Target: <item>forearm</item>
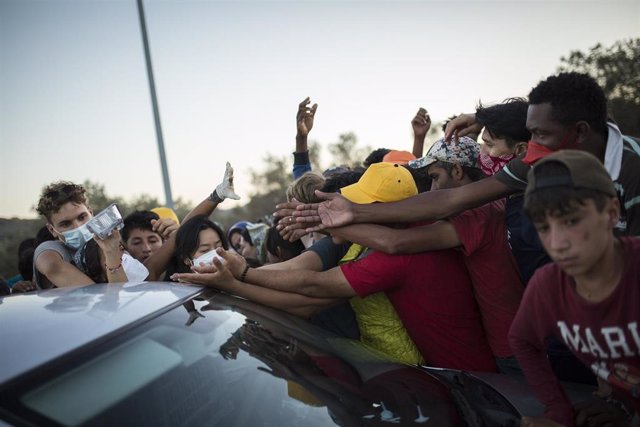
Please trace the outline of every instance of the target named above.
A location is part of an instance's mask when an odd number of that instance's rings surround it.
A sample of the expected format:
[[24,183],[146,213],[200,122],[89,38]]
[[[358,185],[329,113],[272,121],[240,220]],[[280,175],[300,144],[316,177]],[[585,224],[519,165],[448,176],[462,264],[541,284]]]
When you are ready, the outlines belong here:
[[42,273],[57,287],[65,287],[79,285],[93,284],[95,282],[74,266],[66,262],[62,262],[61,265],[51,269],[46,273]]
[[295,293],[278,291],[264,287],[242,282],[236,279],[230,284],[219,288],[226,292],[261,304],[288,312],[297,316],[307,318],[341,301],[340,299],[317,298],[313,298]]
[[107,279],[107,283],[120,283],[127,282],[128,278],[122,264],[122,255],[118,254],[105,254],[105,267]]
[[296,135],[296,147],[295,152],[299,153],[308,151],[308,146],[307,139],[308,139],[307,135],[298,135],[300,134]]
[[206,198],[201,202],[193,209],[188,213],[182,221],[182,224],[195,216],[201,215],[210,216],[219,204],[214,202],[210,198]]
[[414,137],[414,141],[412,150],[412,154],[417,158],[419,158],[423,157],[424,148],[424,144],[426,136],[427,135],[415,135]]
[[292,271],[282,270],[271,270],[249,269],[245,277],[246,282],[254,284],[271,289],[304,295],[316,298],[340,298],[352,295],[346,295],[334,286],[330,280],[322,280],[327,277],[326,272],[317,272],[306,270],[296,270]]
[[163,272],[166,271],[168,265],[175,251],[175,237],[177,233],[175,233],[169,237],[158,250],[145,260],[144,264],[149,272],[148,281],[158,281]]
[[466,185],[446,190],[428,191],[398,202],[386,203],[354,204],[354,223],[406,223],[447,218],[455,215],[467,209],[478,207],[486,203],[512,194],[516,191],[492,177]]

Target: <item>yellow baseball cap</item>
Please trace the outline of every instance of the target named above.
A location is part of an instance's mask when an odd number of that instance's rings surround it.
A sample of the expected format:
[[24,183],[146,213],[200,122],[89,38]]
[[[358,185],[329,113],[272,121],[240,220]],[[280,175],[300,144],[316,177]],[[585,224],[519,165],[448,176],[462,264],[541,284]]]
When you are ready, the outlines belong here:
[[390,202],[399,201],[418,194],[418,191],[412,175],[406,168],[395,164],[382,162],[371,165],[362,176],[357,183],[341,188],[341,194],[352,202],[360,204],[366,204],[376,202]]

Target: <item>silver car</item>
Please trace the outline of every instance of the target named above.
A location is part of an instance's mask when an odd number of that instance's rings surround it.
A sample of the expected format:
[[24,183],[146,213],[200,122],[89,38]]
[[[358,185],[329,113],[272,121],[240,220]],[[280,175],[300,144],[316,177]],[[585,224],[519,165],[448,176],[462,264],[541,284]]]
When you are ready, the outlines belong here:
[[[368,426],[372,425],[481,426],[519,426],[521,414],[536,415],[542,412],[522,378],[396,364],[355,341],[338,337],[286,313],[200,287],[163,282],[97,285],[55,289],[0,299],[0,425],[127,426]],[[589,396],[590,388],[574,386],[568,389],[576,399]]]

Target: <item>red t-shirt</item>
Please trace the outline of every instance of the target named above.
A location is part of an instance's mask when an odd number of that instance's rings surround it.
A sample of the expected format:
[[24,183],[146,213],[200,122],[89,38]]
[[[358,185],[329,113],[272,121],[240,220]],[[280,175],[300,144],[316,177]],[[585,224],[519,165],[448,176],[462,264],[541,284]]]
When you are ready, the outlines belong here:
[[[640,239],[623,236],[624,269],[622,277],[616,288],[605,300],[595,303],[588,302],[575,291],[575,281],[554,264],[549,264],[537,270],[527,286],[520,308],[512,325],[509,335],[511,345],[529,383],[539,400],[545,404],[545,416],[570,426],[574,425],[573,409],[552,370],[545,353],[545,342],[547,338],[553,336],[563,340],[570,350],[587,366],[596,371],[605,369],[614,373],[614,364],[623,364],[640,371],[640,261]],[[623,388],[612,382],[615,391],[630,400],[638,411],[640,401],[631,397]]]
[[475,209],[468,210],[448,220],[454,227],[462,246],[464,261],[472,280],[474,292],[479,306],[486,336],[495,357],[511,357],[513,353],[508,342],[508,332],[519,306],[524,290],[517,265],[508,244],[505,216],[505,199],[493,202]]
[[447,250],[408,255],[390,255],[375,251],[365,258],[341,266],[342,272],[356,293],[361,297],[384,291],[397,312],[408,332],[428,364],[433,366],[476,371],[496,371],[496,365],[484,334],[479,313],[472,291],[468,274],[462,262],[460,253],[454,250]]

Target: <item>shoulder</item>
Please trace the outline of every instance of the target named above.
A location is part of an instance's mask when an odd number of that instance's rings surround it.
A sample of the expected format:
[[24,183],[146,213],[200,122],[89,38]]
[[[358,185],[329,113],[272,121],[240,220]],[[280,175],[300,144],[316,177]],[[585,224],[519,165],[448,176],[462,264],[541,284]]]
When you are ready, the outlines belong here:
[[71,255],[68,250],[64,244],[58,241],[45,241],[36,248],[34,252],[34,261],[41,255],[46,252],[55,252],[59,254],[64,260],[71,261]]
[[529,294],[534,295],[552,295],[557,294],[557,288],[566,280],[566,276],[558,266],[551,262],[537,269],[530,279],[525,290],[525,295]]
[[526,187],[527,181],[527,175],[531,167],[522,162],[521,158],[517,157],[512,160],[499,171],[494,176],[498,181],[508,186],[508,187],[523,191]]

